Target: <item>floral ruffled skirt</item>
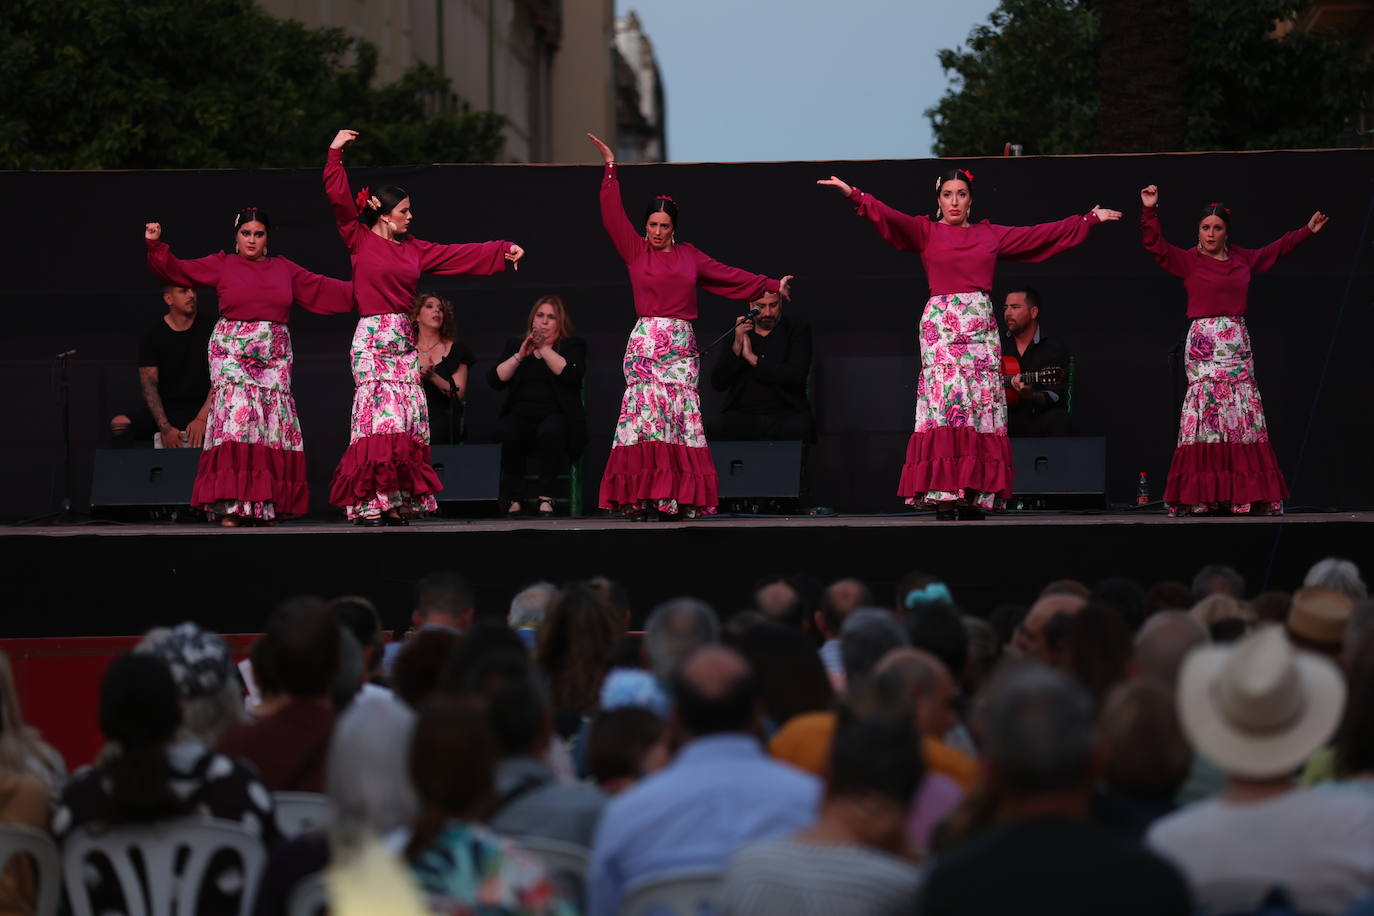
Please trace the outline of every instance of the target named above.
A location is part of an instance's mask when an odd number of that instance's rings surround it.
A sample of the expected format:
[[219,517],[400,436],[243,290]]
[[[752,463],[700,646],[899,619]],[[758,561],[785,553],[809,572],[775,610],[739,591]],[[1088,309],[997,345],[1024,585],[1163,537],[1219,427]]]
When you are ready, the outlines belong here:
[[718,478],[704,434],[698,387],[700,363],[693,326],[687,320],[657,317],[641,317],[635,324],[627,344],[623,364],[626,385],[611,452],[600,487],[600,507],[634,512],[653,508],[666,513],[714,514],[718,500]]
[[1168,474],[1164,498],[1171,516],[1209,514],[1220,511],[1235,514],[1280,514],[1288,491],[1269,440],[1260,394],[1254,378],[1254,366],[1248,331],[1243,317],[1217,316],[1193,320],[1187,339],[1185,364],[1188,386],[1181,412],[1178,441]]
[[989,296],[981,291],[930,297],[922,315],[920,329],[921,371],[917,385],[915,428],[909,440],[897,494],[909,505],[940,506],[967,505],[987,510],[1001,509],[1012,492],[1013,465],[1007,430],[1007,411],[1001,372],[999,335]]
[[301,429],[291,388],[292,352],[290,333],[284,324],[266,321],[239,321],[222,318],[216,323],[207,348],[212,389],[205,441],[192,494],[192,504],[215,517],[230,516],[270,521],[280,515],[304,514],[308,508],[308,492]]
[[434,495],[443,487],[430,464],[429,425],[426,402],[421,383],[414,323],[406,314],[391,313],[361,317],[354,335],[351,352],[355,386],[349,446],[334,473],[330,491],[330,502],[344,508],[349,519],[378,517],[393,510],[406,517],[435,511],[437,505]]

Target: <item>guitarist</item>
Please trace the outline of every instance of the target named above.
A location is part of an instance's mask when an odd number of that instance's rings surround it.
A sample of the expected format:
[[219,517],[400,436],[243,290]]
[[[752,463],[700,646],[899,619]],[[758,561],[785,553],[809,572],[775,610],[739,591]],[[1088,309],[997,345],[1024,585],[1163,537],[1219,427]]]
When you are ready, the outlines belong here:
[[1017,358],[1021,372],[1034,372],[1053,367],[1060,367],[1065,377],[1062,383],[1055,385],[1041,385],[1026,382],[1018,374],[1008,381],[1008,435],[1013,436],[1061,436],[1069,434],[1069,415],[1063,400],[1067,392],[1068,351],[1057,339],[1046,337],[1038,321],[1040,297],[1036,290],[1027,285],[1007,293],[1004,303],[1004,319],[1006,331],[1002,339],[1002,354]]

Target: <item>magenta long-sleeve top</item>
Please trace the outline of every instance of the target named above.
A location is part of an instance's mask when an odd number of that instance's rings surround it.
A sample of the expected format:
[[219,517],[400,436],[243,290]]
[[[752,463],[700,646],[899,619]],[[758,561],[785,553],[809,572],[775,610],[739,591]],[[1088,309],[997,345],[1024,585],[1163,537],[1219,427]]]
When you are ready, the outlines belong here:
[[1194,248],[1184,250],[1164,241],[1160,228],[1157,207],[1143,207],[1141,219],[1142,243],[1160,266],[1170,273],[1183,279],[1187,297],[1187,315],[1191,318],[1245,315],[1247,308],[1250,282],[1253,275],[1267,271],[1283,256],[1289,253],[1314,234],[1305,226],[1291,231],[1259,250],[1228,246],[1229,258],[1220,261]]
[[778,291],[780,281],[719,263],[689,243],[675,242],[669,250],[655,250],[640,231],[636,230],[625,213],[614,163],[607,163],[600,191],[600,204],[603,226],[628,269],[636,314],[642,317],[662,317],[691,320],[698,317],[697,286],[727,298],[747,301],[759,298],[763,293]]
[[924,266],[932,296],[991,290],[996,262],[1000,260],[1032,262],[1045,260],[1086,240],[1090,228],[1100,222],[1095,213],[1068,217],[1058,221],[1023,227],[995,225],[986,220],[958,227],[923,216],[914,217],[892,208],[857,188],[852,188],[850,198],[858,214],[868,219],[882,238],[896,249],[918,252]]
[[350,251],[353,273],[353,293],[361,316],[408,312],[416,293],[421,273],[426,272],[454,275],[491,275],[506,269],[505,255],[511,245],[510,241],[497,240],[479,243],[438,244],[411,237],[398,240],[385,239],[360,223],[343,162],[342,150],[330,148],[323,175],[326,193],[334,213],[339,234]]
[[255,260],[223,252],[192,260],[181,260],[172,255],[168,246],[160,240],[146,240],[148,266],[162,282],[184,287],[213,287],[217,292],[220,317],[240,321],[267,321],[286,323],[293,304],[318,314],[343,314],[353,309],[352,283],[309,272],[285,257],[265,257]]

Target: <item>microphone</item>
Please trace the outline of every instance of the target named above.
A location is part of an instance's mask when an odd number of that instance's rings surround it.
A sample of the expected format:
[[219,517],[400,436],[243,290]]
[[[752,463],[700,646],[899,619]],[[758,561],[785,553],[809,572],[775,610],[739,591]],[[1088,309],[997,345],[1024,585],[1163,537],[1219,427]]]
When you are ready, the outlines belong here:
[[757,306],[751,306],[747,311],[746,315],[744,316],[746,320],[753,321],[761,312],[761,308]]
[[65,359],[77,355],[77,350],[73,348],[60,353],[56,354],[55,359]]

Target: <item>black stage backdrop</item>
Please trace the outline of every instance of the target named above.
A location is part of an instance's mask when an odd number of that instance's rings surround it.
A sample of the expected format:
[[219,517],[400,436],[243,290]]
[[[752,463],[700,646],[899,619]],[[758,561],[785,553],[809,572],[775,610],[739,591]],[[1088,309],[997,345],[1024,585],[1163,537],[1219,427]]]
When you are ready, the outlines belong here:
[[[1369,150],[989,159],[968,163],[978,176],[974,216],[1012,225],[1052,220],[1099,205],[1125,210],[1124,221],[1097,227],[1083,246],[1042,264],[1004,263],[997,272],[995,303],[1015,284],[1031,283],[1042,291],[1044,333],[1066,338],[1078,359],[1074,432],[1108,437],[1110,498],[1130,500],[1136,471],[1148,471],[1159,496],[1176,434],[1182,371],[1171,370],[1169,352],[1187,330],[1182,283],[1159,269],[1140,245],[1138,189],[1151,182],[1160,185],[1164,230],[1174,244],[1195,241],[1195,214],[1204,203],[1222,199],[1234,210],[1233,242],[1258,248],[1322,209],[1332,218],[1325,230],[1252,286],[1250,327],[1272,440],[1298,506],[1371,505],[1369,456],[1374,435],[1364,397],[1373,284],[1367,225],[1374,197]],[[142,223],[158,219],[175,254],[191,259],[230,245],[234,211],[251,203],[273,214],[270,249],[312,270],[347,278],[349,267],[315,170],[0,173],[0,193],[12,225],[0,298],[6,331],[0,339],[0,383],[8,393],[1,462],[0,517],[15,519],[55,508],[60,482],[61,433],[52,354],[76,347],[71,369],[76,505],[88,499],[92,450],[107,441],[109,417],[139,403],[134,360],[136,336],[165,310],[143,257]],[[851,512],[890,511],[914,411],[918,318],[928,290],[918,257],[891,249],[833,192],[813,183],[834,173],[910,213],[933,208],[933,179],[948,163],[925,161],[632,165],[621,172],[632,221],[652,194],[670,193],[682,208],[680,235],[726,263],[769,274],[798,276],[790,314],[814,325],[817,354],[815,389],[821,437],[811,459],[812,502]],[[351,170],[353,186],[399,183],[412,193],[418,236],[437,241],[517,240],[528,252],[520,270],[491,278],[426,277],[422,284],[455,300],[460,333],[479,356],[469,402],[471,442],[489,438],[501,397],[481,381],[504,338],[519,332],[535,297],[561,293],[589,347],[587,487],[593,501],[623,390],[620,359],[633,314],[626,275],[599,223],[596,197],[601,169],[588,166],[458,165]],[[352,387],[347,356],[354,320],[297,313],[292,320],[296,397],[306,438],[313,508],[324,509],[330,473],[347,442]],[[703,293],[697,332],[704,343],[729,325],[739,306]],[[721,401],[704,383],[703,406],[709,420]],[[217,313],[212,290],[200,296],[205,315]]]

